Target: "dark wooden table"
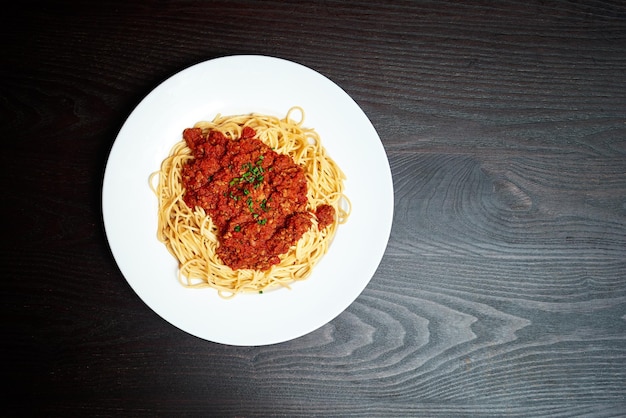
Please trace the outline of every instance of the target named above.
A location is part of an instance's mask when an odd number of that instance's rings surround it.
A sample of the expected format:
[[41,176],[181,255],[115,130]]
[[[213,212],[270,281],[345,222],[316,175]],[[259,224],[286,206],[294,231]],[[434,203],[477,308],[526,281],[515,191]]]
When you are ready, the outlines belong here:
[[[626,416],[626,4],[621,1],[529,1],[518,2],[344,1],[203,2],[185,1],[18,2],[2,13],[1,119],[2,149],[2,336],[3,378],[2,415],[84,416],[267,416]],[[341,316],[309,335],[276,346],[230,347],[190,336],[160,318],[133,292],[118,269],[105,238],[101,209],[101,189],[106,158],[120,127],[139,101],[167,77],[195,63],[235,53],[270,55],[301,63],[332,79],[356,100],[376,127],[387,152],[394,180],[395,214],[390,240],[380,267],[361,296]]]

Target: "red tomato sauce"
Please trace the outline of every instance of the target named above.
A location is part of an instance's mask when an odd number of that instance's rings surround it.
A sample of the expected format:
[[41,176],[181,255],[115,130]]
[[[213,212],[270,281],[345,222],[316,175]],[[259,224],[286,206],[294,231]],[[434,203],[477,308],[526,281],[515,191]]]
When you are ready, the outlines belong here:
[[252,128],[245,127],[239,139],[230,139],[217,131],[210,131],[205,136],[200,128],[189,128],[184,130],[183,137],[193,156],[182,168],[182,180],[185,190],[184,201],[191,208],[201,206],[211,218],[218,229],[217,235],[220,244],[217,249],[217,254],[224,264],[234,269],[254,269],[263,271],[280,262],[279,255],[286,253],[312,225],[312,216],[317,217],[319,230],[323,229],[334,221],[334,208],[329,205],[320,205],[313,214],[307,210],[307,188],[305,172],[290,156],[277,153],[255,137],[256,133]]

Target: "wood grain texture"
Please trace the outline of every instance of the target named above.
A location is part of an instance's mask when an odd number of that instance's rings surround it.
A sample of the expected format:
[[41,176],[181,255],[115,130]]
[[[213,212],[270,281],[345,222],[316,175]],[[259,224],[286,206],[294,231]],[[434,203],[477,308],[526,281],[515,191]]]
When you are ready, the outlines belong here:
[[[0,83],[0,132],[5,145],[0,160],[3,195],[0,257],[3,282],[3,372],[9,387],[3,398],[3,415],[12,416],[490,416],[609,417],[626,415],[626,6],[620,1],[395,1],[382,4],[356,1],[219,1],[67,2],[21,2],[0,17],[0,33],[4,41]],[[311,334],[286,343],[262,347],[230,347],[199,340],[164,322],[130,290],[111,255],[103,232],[100,196],[104,166],[117,132],[136,104],[165,78],[188,66],[210,58],[234,54],[262,54],[283,57],[314,68],[340,85],[360,104],[378,131],[389,158],[394,182],[395,212],[391,237],[380,267],[361,296],[342,315]]]

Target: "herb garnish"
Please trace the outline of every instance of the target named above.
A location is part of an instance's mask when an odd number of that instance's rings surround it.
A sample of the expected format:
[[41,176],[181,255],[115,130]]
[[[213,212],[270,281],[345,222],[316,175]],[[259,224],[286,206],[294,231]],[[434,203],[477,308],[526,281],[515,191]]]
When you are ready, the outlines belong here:
[[[257,160],[254,164],[250,162],[243,164],[241,168],[244,172],[238,177],[232,178],[229,183],[230,187],[238,185],[239,186],[229,192],[229,197],[236,201],[245,196],[247,196],[245,203],[253,217],[259,225],[266,225],[268,219],[261,219],[259,214],[255,210],[255,203],[258,203],[263,212],[267,212],[271,209],[267,207],[268,199],[264,199],[255,202],[250,194],[252,193],[251,189],[245,186],[249,184],[255,189],[261,186],[264,179],[264,174],[265,170],[262,165],[264,159],[264,155],[259,155]],[[234,229],[236,232],[240,232],[240,227],[236,226]]]
[[255,164],[249,162],[242,165],[242,170],[245,170],[240,177],[234,177],[229,183],[230,186],[234,186],[236,184],[244,183],[248,183],[253,184],[253,188],[258,188],[264,180],[263,174],[265,170],[262,166],[264,156],[260,154]]

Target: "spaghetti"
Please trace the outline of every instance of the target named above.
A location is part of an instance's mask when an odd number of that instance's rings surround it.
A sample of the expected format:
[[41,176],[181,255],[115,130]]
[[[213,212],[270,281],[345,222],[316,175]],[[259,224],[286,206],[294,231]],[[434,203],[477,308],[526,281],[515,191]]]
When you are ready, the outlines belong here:
[[[202,121],[183,131],[183,140],[175,144],[159,170],[150,176],[150,185],[158,199],[158,238],[179,262],[178,278],[183,286],[194,288],[214,287],[222,297],[228,298],[243,292],[259,292],[276,287],[289,287],[291,283],[307,278],[316,264],[327,251],[339,224],[346,222],[350,212],[350,202],[344,194],[344,173],[327,154],[315,130],[303,127],[304,113],[303,108],[293,107],[283,119],[257,114],[230,116],[217,116],[211,121]],[[295,113],[300,113],[300,119],[294,120]]]

